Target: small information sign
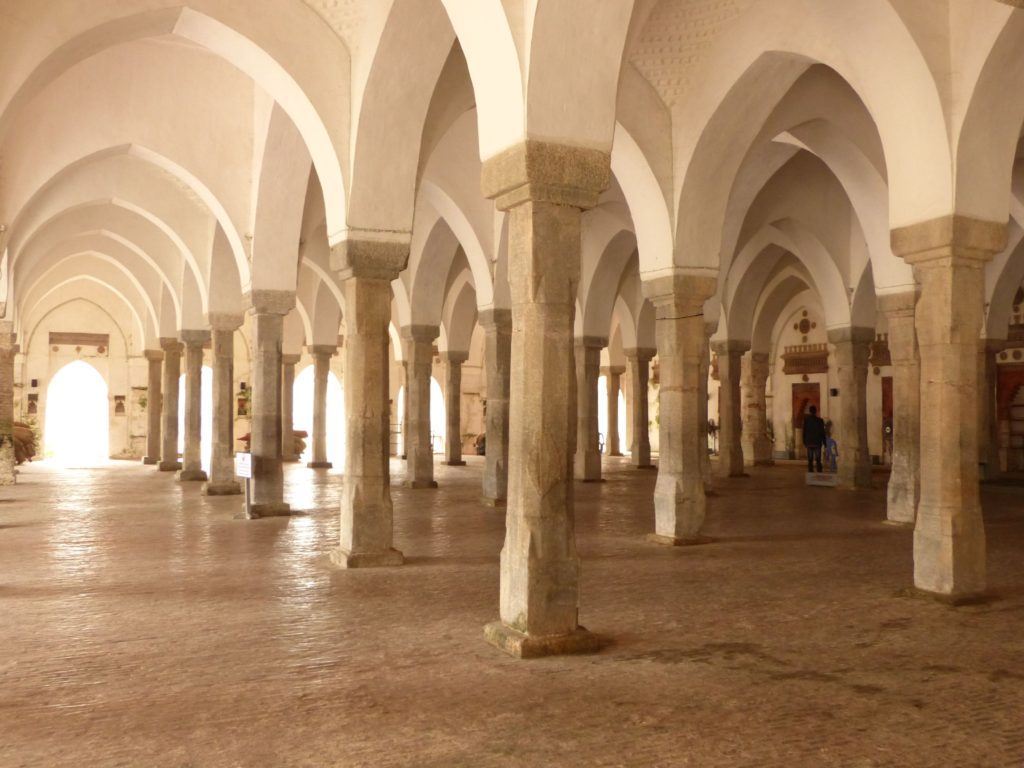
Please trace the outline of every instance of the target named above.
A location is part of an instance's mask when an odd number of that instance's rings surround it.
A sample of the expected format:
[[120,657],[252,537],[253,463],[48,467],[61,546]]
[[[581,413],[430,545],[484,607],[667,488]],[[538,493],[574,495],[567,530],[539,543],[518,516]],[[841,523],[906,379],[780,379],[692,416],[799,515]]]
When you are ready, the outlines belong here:
[[252,458],[250,453],[236,453],[234,458],[235,464],[235,472],[237,477],[248,479],[252,478]]

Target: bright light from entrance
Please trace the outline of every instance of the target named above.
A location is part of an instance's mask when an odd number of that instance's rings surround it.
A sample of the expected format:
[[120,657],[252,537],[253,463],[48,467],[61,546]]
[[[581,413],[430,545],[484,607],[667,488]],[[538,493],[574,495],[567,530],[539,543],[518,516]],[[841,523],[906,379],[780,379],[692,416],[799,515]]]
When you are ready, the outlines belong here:
[[[201,390],[200,394],[201,414],[201,439],[200,446],[202,467],[209,471],[212,452],[212,369],[204,365],[201,370]],[[184,451],[185,419],[185,378],[183,374],[179,380],[178,446],[179,454],[183,455]]]
[[[343,387],[333,371],[329,371],[327,384],[326,439],[327,461],[331,462],[335,470],[344,468],[345,454],[345,412]],[[313,434],[314,379],[315,375],[314,366],[307,366],[296,376],[293,391],[293,428],[297,431],[307,431],[306,449],[299,460],[304,464],[312,460]]]
[[82,361],[74,361],[62,368],[52,379],[47,389],[44,432],[45,456],[65,466],[87,466],[105,463],[109,460],[109,410],[108,389],[102,376],[94,367]]

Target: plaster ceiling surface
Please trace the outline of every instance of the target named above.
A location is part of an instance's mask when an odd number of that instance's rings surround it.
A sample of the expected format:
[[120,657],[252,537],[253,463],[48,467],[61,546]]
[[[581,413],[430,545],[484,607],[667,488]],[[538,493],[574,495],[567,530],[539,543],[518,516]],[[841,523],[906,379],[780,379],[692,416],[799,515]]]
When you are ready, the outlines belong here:
[[661,0],[651,13],[646,25],[631,54],[631,61],[652,85],[670,108],[680,103],[693,86],[697,66],[730,22],[741,14],[752,4],[753,0]]
[[[302,0],[305,4],[320,16],[343,41],[354,58],[357,52],[360,30],[366,17],[366,0]],[[370,0],[375,3],[380,0]]]

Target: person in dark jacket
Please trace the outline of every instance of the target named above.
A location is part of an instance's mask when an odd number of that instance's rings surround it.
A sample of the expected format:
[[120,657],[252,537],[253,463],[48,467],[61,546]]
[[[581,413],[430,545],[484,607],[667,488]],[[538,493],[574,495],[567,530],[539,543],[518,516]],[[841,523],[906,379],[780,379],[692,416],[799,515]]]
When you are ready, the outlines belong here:
[[809,414],[805,416],[803,428],[803,442],[807,450],[808,472],[822,472],[822,448],[826,440],[826,430],[824,421],[817,414],[817,406],[811,405],[809,409]]

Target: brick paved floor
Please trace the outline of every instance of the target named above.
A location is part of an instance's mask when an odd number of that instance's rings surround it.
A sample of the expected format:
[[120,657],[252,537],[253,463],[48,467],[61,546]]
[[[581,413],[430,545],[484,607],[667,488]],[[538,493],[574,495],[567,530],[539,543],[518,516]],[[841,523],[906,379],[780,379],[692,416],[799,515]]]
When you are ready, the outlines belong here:
[[337,541],[338,474],[288,467],[288,501],[308,514],[287,519],[237,521],[238,499],[209,499],[146,466],[121,464],[98,470],[59,470],[36,464],[25,468],[15,489],[0,489],[0,767],[15,766],[771,766],[1024,766],[1024,488],[988,487],[984,492],[994,602],[955,609],[902,594],[911,581],[911,532],[884,525],[884,475],[876,475],[877,490],[858,493],[803,487],[798,467],[756,469],[749,478],[720,481],[705,530],[717,541],[701,548],[663,549],[643,542],[652,520],[653,472],[633,471],[620,462],[606,462],[608,483],[577,486],[578,539],[583,571],[582,624],[613,637],[615,644],[597,656],[516,662],[482,641],[482,625],[496,617],[503,514],[478,505],[480,459],[464,468],[437,467],[440,490],[394,489],[397,545],[410,561],[400,569],[342,572],[329,569],[326,554]]

